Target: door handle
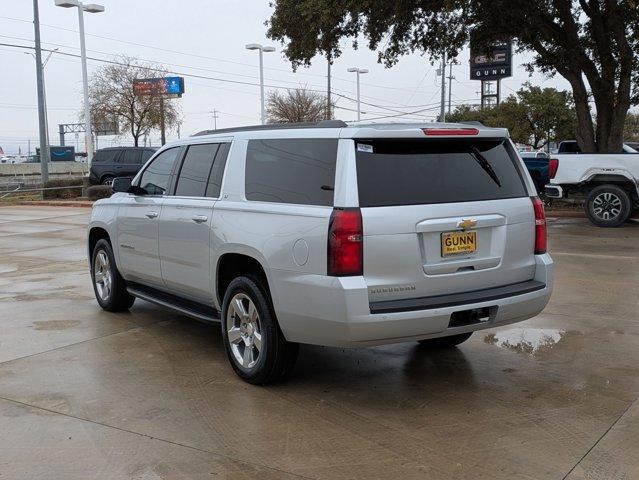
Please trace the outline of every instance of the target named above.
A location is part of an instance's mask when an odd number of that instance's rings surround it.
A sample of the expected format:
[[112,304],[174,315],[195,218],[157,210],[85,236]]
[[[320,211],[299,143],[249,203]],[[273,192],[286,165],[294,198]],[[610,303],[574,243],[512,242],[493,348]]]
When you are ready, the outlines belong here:
[[158,213],[154,211],[150,211],[145,214],[149,219],[153,219],[158,217]]
[[196,215],[192,217],[192,220],[197,223],[203,223],[207,221],[208,219],[208,217],[204,215]]

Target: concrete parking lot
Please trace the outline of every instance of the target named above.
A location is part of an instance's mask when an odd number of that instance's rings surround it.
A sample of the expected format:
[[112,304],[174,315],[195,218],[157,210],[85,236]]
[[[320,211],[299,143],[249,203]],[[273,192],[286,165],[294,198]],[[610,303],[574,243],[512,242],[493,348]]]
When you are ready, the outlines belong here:
[[85,250],[85,226],[90,212],[86,208],[0,207],[0,479],[67,479],[352,478],[379,479],[639,479],[639,225],[633,223],[618,229],[596,229],[582,219],[550,220],[550,249],[557,266],[554,298],[541,316],[523,323],[475,334],[470,341],[451,351],[430,351],[413,343],[353,350],[304,346],[294,374],[286,384],[258,388],[239,381],[227,363],[217,325],[205,325],[138,300],[129,314],[111,314],[100,310],[92,295]]

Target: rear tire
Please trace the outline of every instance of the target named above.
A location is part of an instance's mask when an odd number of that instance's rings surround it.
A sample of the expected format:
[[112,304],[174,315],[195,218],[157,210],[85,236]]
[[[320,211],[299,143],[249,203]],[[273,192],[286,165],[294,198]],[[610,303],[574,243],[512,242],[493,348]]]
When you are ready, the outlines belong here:
[[128,310],[134,303],[135,297],[129,294],[126,288],[126,283],[119,273],[117,269],[112,249],[110,243],[104,239],[100,239],[96,244],[93,250],[91,258],[91,274],[92,282],[96,299],[101,307],[105,310],[113,312],[118,312]]
[[632,204],[630,197],[624,189],[616,185],[610,184],[606,184],[593,188],[590,192],[586,201],[585,210],[590,221],[595,225],[601,227],[616,227],[627,221],[631,214]]
[[441,349],[448,348],[452,348],[466,341],[471,337],[473,332],[468,332],[466,333],[430,339],[420,340],[418,342],[419,344],[429,348],[437,348]]
[[101,184],[107,186],[112,186],[114,177],[107,176],[102,179]]
[[269,294],[261,280],[249,275],[236,277],[229,285],[224,294],[221,322],[224,346],[231,365],[238,376],[248,383],[262,385],[278,381],[286,377],[293,368],[298,354],[298,344],[287,341],[278,325],[272,306]]

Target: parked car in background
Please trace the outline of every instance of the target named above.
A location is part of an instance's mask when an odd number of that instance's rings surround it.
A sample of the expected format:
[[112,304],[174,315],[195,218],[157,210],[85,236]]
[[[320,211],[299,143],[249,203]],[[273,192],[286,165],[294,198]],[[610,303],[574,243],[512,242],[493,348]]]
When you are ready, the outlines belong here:
[[247,382],[261,384],[279,379],[292,369],[300,343],[352,347],[414,341],[433,347],[452,347],[465,341],[475,331],[522,321],[540,313],[551,296],[554,263],[546,251],[546,226],[544,208],[506,130],[458,124],[346,124],[337,120],[310,125],[272,125],[213,131],[180,140],[161,148],[134,179],[116,178],[111,197],[94,203],[87,242],[96,301],[105,311],[126,311],[138,297],[203,320],[222,321],[221,336],[234,371]]
[[626,152],[611,154],[602,153],[586,154],[567,153],[552,155],[551,163],[554,159],[556,163],[554,175],[551,175],[550,183],[544,187],[548,198],[585,198],[585,212],[594,225],[602,227],[615,227],[624,223],[639,207],[639,153],[632,153],[630,146],[625,146]]
[[638,152],[639,152],[639,142],[626,142],[625,144],[629,147],[633,149]]
[[156,149],[148,147],[112,147],[98,150],[93,157],[89,174],[89,180],[92,185],[102,184],[105,185],[110,185],[115,177],[131,177],[135,176],[144,164],[154,153]]
[[556,171],[557,163],[557,159],[551,159],[547,153],[543,152],[519,152],[534,183],[538,193],[544,193],[544,187],[554,175]]

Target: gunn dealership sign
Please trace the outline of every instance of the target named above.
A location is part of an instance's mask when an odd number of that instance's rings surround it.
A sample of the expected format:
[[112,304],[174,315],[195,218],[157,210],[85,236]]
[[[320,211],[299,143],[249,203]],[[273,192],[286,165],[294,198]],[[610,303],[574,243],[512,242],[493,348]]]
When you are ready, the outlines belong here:
[[470,78],[473,80],[495,80],[512,76],[512,44],[509,42],[495,45],[489,48],[487,52],[480,53],[471,47],[470,70]]

